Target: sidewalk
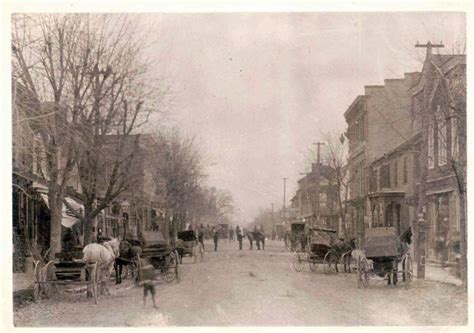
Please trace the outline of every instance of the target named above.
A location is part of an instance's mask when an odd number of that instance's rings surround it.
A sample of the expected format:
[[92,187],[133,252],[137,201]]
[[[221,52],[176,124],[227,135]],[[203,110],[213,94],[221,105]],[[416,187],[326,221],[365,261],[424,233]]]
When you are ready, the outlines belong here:
[[[426,280],[428,280],[446,283],[452,284],[457,286],[461,286],[462,284],[462,280],[451,273],[449,272],[450,268],[448,267],[445,268],[432,265],[428,264],[425,269],[425,276]],[[416,272],[416,263],[414,266],[414,272]]]
[[13,292],[16,292],[28,289],[33,288],[34,281],[33,276],[33,272],[29,272],[31,273],[14,273],[12,278],[13,280]]

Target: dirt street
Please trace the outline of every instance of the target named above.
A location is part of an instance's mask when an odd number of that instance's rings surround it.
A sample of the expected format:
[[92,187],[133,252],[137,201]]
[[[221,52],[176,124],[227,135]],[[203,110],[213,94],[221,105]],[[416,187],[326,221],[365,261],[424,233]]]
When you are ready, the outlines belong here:
[[81,294],[61,293],[52,297],[16,310],[13,315],[16,326],[230,326],[321,326],[398,325],[463,325],[467,323],[467,295],[455,286],[424,281],[415,281],[408,291],[403,286],[392,287],[379,282],[366,289],[358,289],[355,274],[325,275],[322,270],[311,272],[308,268],[299,273],[294,270],[291,263],[292,255],[284,250],[283,243],[268,241],[266,251],[248,250],[248,242],[244,243],[244,250],[239,252],[237,242],[220,241],[218,252],[211,251],[212,244],[207,242],[204,261],[193,265],[190,258],[185,258],[181,270],[181,283],[161,283],[158,287],[158,309],[152,309],[150,300],[145,310],[142,306],[142,288],[134,287],[130,280],[119,286],[112,286],[110,296],[101,296],[98,306]]

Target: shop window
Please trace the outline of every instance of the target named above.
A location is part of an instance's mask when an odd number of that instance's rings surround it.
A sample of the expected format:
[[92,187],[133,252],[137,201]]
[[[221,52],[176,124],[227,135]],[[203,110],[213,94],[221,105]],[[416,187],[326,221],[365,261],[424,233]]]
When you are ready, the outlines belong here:
[[403,162],[403,183],[406,184],[408,183],[408,157],[404,157]]
[[380,188],[389,188],[390,186],[390,165],[386,164],[388,165],[383,165],[380,170]]

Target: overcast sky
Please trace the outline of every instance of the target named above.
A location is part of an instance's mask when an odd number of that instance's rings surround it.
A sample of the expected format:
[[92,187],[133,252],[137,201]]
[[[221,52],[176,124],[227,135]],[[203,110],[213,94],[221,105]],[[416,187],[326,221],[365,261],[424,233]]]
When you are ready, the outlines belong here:
[[404,72],[420,71],[425,50],[414,49],[415,42],[442,41],[446,47],[442,52],[452,53],[454,48],[463,50],[465,38],[465,16],[458,13],[437,13],[345,14],[341,13],[203,14],[170,14],[148,14],[143,20],[148,26],[152,21],[154,45],[150,53],[157,59],[156,72],[165,78],[171,90],[173,102],[171,112],[174,123],[188,135],[195,135],[208,162],[206,170],[209,184],[230,191],[239,210],[238,223],[246,223],[253,219],[260,208],[268,209],[273,201],[276,209],[280,209],[283,201],[283,177],[288,177],[287,200],[294,195],[299,174],[310,169],[304,160],[309,147],[318,140],[321,131],[331,131],[338,135],[346,129],[343,114],[356,96],[364,93],[364,85],[383,84],[383,79],[403,77]]

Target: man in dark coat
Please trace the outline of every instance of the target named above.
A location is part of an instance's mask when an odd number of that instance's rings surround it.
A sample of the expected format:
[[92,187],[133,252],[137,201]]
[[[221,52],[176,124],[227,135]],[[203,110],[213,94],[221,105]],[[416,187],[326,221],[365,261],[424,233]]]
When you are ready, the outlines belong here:
[[239,250],[242,250],[243,235],[241,231],[239,226],[236,227],[236,232],[237,238],[239,245]]
[[217,228],[214,228],[213,231],[213,235],[214,245],[215,251],[217,251],[218,241],[218,232]]

